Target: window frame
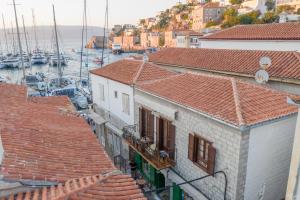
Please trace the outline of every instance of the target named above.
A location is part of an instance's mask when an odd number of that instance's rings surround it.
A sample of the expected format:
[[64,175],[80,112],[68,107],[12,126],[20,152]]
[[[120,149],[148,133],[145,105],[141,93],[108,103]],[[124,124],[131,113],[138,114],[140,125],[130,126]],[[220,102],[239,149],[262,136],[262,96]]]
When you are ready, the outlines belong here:
[[[204,171],[209,174],[213,174],[214,173],[215,163],[216,154],[216,150],[213,146],[213,142],[212,142],[201,136],[197,134],[191,133],[189,134],[188,147],[188,159],[192,161],[193,163]],[[201,150],[201,143],[203,143],[202,146],[203,146],[203,150]],[[204,152],[203,153],[202,157],[199,153],[200,152]]]
[[[123,93],[122,94],[122,112],[128,115],[130,115],[130,98],[129,94]],[[123,97],[128,97],[127,100],[127,102],[123,101],[126,99]],[[124,104],[127,103],[126,105]]]

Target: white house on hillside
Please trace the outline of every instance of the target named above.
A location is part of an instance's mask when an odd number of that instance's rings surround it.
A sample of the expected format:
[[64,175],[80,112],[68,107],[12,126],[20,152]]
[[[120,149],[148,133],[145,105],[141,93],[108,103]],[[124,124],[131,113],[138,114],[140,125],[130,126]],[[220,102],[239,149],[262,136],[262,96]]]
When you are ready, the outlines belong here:
[[255,50],[285,51],[300,51],[300,22],[296,23],[284,23],[262,24],[244,25],[240,25],[217,32],[203,37],[200,40],[200,48],[227,49]]
[[108,153],[112,158],[121,154],[125,158],[129,157],[126,151],[126,146],[122,146],[122,129],[126,126],[131,126],[135,124],[134,109],[134,88],[136,83],[144,81],[151,81],[151,80],[164,78],[173,75],[175,72],[170,72],[150,63],[145,63],[140,60],[124,59],[91,71],[90,70],[93,95],[94,111],[104,119],[99,124],[99,128],[97,131],[98,137],[105,146]]

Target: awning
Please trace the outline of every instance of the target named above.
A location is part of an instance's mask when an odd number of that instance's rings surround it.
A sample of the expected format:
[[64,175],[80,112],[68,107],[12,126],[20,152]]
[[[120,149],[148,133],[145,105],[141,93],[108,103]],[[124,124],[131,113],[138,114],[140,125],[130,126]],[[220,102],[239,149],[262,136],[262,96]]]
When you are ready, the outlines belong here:
[[107,124],[106,122],[106,127],[113,131],[113,132],[121,137],[122,137],[123,133],[123,131],[119,129],[109,122]]
[[88,114],[87,114],[89,118],[91,118],[96,124],[100,125],[105,123],[106,122],[107,122],[105,119],[98,114],[92,111]]

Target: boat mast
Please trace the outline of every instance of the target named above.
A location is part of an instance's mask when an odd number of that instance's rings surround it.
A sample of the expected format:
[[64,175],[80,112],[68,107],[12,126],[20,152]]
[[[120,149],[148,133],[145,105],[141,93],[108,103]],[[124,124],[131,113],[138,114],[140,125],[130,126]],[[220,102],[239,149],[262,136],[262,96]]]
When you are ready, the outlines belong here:
[[108,28],[108,0],[106,0],[106,4],[105,17],[104,29],[103,40],[102,47],[102,51],[101,62],[102,60],[101,64],[101,68],[103,66],[104,60],[104,54],[105,44],[106,32],[106,28]]
[[60,54],[58,41],[57,26],[56,21],[55,10],[54,5],[52,5],[53,11],[53,18],[54,22],[55,36],[56,43],[57,53],[57,61],[58,59],[57,63],[58,71],[59,78],[58,82],[59,86],[61,86],[61,82],[62,74],[61,65]]
[[39,47],[37,33],[36,22],[35,18],[34,9],[32,9],[32,13],[33,25],[34,29],[35,43],[35,50],[37,51]]
[[13,52],[12,52],[15,56],[16,52],[15,41],[14,34],[13,23],[11,20],[11,30],[12,40],[13,50],[12,48]]
[[86,12],[86,0],[84,0],[84,6],[83,19],[82,30],[81,41],[82,39],[81,43],[81,47],[80,62],[80,81],[82,78],[82,72],[83,62],[83,58],[84,42],[84,38],[85,24],[86,20],[85,22]]
[[3,13],[2,15],[2,19],[4,32],[5,40],[6,49],[7,53],[9,53],[8,44],[7,34],[6,29],[4,17]]
[[16,24],[17,32],[19,47],[20,54],[21,58],[21,65],[23,73],[23,82],[25,79],[25,69],[23,57],[23,54],[21,41],[19,28],[18,23],[18,19],[17,15],[16,8],[15,0],[13,0],[14,11],[15,15],[15,20]]
[[22,17],[23,29],[26,45],[27,53],[28,59],[29,57],[30,70],[32,70],[31,58],[30,53],[28,42],[28,41],[25,25],[24,18],[23,14]]

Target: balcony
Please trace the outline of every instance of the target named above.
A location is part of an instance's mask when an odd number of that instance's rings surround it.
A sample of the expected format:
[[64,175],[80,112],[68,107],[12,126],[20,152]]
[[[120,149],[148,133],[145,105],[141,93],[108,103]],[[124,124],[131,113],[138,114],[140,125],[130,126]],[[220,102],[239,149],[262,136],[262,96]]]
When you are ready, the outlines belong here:
[[136,126],[129,126],[123,128],[123,137],[128,144],[132,149],[138,153],[149,163],[155,168],[158,170],[166,169],[175,165],[175,161],[170,158],[169,155],[173,154],[175,152],[168,152],[156,148],[156,145],[147,138],[137,138],[134,133],[136,132]]

